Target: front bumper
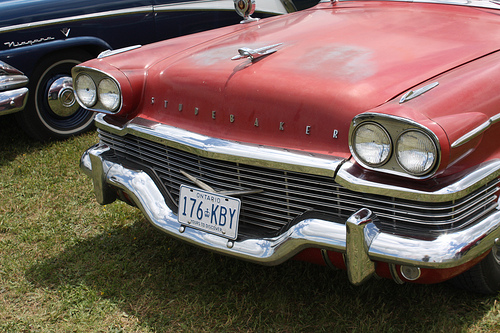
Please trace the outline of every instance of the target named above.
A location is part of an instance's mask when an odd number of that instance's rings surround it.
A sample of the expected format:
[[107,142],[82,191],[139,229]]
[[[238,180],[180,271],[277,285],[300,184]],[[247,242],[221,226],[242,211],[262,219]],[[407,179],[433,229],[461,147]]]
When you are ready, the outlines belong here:
[[316,248],[344,253],[349,277],[352,283],[360,284],[373,274],[376,261],[400,265],[437,269],[456,267],[475,259],[490,249],[500,235],[499,223],[500,219],[500,211],[496,210],[477,223],[460,230],[439,235],[431,241],[382,232],[372,221],[373,216],[368,209],[362,209],[354,214],[343,224],[314,218],[304,220],[295,225],[282,235],[271,238],[248,239],[232,241],[225,238],[182,226],[178,221],[177,214],[168,207],[161,192],[153,180],[147,173],[110,156],[108,146],[98,145],[86,151],[81,160],[81,169],[92,178],[97,199],[102,204],[110,203],[116,199],[116,188],[124,191],[146,216],[152,224],[173,237],[184,240],[210,250],[230,256],[265,265],[277,265],[291,258],[306,248]]
[[27,77],[20,71],[1,61],[0,62],[0,116],[17,112],[23,110],[26,104],[28,93],[28,88],[25,87],[29,81]]
[[28,89],[23,87],[18,89],[11,90],[0,92],[0,116],[9,114],[17,112],[23,110],[26,104],[28,95]]

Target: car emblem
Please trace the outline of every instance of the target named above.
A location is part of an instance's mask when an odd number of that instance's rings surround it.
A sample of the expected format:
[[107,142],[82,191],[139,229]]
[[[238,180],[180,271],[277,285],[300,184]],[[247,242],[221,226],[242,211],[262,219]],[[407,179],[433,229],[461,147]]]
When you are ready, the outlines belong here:
[[245,47],[239,48],[238,51],[239,55],[232,57],[231,60],[239,60],[245,58],[247,58],[253,61],[258,58],[269,55],[278,51],[275,48],[283,44],[284,43],[279,43],[277,44],[271,45],[263,47],[257,49],[253,49]]
[[217,191],[207,184],[195,177],[182,170],[179,170],[182,175],[183,175],[191,181],[196,185],[202,189],[209,192],[223,195],[228,196],[234,196],[241,195],[254,194],[263,192],[263,189],[238,190],[226,191]]

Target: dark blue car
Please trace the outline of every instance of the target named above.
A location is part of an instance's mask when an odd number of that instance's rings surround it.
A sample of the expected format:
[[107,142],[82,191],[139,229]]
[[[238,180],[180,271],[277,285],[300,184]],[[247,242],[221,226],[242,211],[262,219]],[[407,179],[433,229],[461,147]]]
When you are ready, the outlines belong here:
[[[70,70],[74,65],[94,57],[106,50],[147,43],[237,23],[242,19],[234,12],[233,0],[193,1],[155,0],[104,0],[100,1],[82,0],[2,0],[0,4],[0,115],[14,113],[22,128],[32,137],[39,140],[62,139],[88,130],[94,121],[92,113],[80,108],[74,97]],[[282,14],[297,9],[291,1],[269,0],[257,0],[257,16]]]

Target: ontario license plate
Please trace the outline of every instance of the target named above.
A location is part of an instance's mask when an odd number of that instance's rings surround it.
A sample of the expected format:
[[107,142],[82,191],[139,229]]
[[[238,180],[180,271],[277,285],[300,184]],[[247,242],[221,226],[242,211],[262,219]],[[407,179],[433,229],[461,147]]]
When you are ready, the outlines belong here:
[[181,185],[180,189],[178,218],[180,223],[201,230],[234,240],[237,239],[240,208],[241,203],[239,199],[205,191],[184,185]]

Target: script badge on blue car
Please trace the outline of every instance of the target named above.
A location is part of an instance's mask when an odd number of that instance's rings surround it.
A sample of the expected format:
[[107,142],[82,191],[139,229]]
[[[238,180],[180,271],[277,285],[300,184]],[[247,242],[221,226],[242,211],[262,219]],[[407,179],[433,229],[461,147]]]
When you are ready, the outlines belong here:
[[241,203],[239,199],[209,192],[185,185],[181,185],[180,190],[178,219],[181,224],[221,236],[233,240],[237,238],[240,207]]

